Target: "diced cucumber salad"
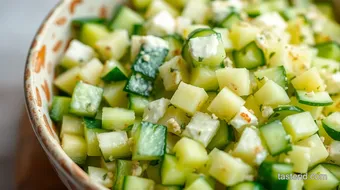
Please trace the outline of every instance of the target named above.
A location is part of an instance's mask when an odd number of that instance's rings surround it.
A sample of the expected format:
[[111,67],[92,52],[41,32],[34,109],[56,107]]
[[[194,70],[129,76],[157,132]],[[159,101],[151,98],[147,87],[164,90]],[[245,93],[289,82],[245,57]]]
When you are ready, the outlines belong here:
[[331,3],[316,4],[306,0],[214,0],[131,0],[127,5],[117,5],[111,18],[77,18],[73,20],[72,27],[74,37],[56,69],[54,84],[59,92],[53,99],[49,116],[59,128],[62,148],[69,157],[87,172],[91,180],[107,188],[115,190],[205,190],[220,189],[243,190],[326,190],[337,189],[340,181],[340,26],[335,22]]

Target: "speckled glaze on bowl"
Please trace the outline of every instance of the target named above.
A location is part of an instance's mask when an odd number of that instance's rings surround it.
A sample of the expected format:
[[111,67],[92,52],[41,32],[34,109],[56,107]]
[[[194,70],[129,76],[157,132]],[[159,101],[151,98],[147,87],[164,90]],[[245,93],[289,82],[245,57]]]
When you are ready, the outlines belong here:
[[54,67],[58,62],[66,49],[71,38],[71,33],[70,26],[72,18],[85,17],[109,17],[114,7],[122,1],[116,0],[63,0],[53,9],[43,22],[34,39],[28,54],[24,79],[24,85],[26,105],[33,129],[41,145],[48,156],[49,159],[59,176],[68,189],[104,189],[101,186],[90,181],[88,175],[65,154],[60,145],[60,141],[58,135],[58,130],[54,125],[49,116],[48,108],[51,102],[53,91]]

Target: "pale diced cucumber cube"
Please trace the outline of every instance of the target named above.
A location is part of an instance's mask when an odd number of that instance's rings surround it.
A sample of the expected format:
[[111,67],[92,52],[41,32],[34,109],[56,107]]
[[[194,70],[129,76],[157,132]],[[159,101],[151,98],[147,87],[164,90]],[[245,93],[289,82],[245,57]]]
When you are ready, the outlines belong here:
[[181,82],[178,88],[173,96],[170,101],[171,103],[172,104],[188,113],[188,114],[193,115],[196,111],[200,109],[208,98],[208,96],[204,89],[187,84],[183,82]]
[[307,138],[315,133],[319,130],[317,125],[315,124],[314,120],[309,112],[302,112],[304,113],[300,113],[288,116],[282,121],[282,123],[285,129],[289,135],[291,135],[293,143],[303,139]]
[[307,189],[335,189],[339,184],[339,179],[338,179],[327,169],[321,165],[319,165],[316,167],[310,171],[309,171],[307,175],[308,175],[307,180],[304,180],[304,188]]
[[218,69],[216,72],[216,74],[218,81],[220,89],[227,87],[233,91],[235,93],[240,96],[246,96],[250,94],[251,92],[250,74],[248,70],[244,68],[230,68],[226,67],[228,68]]
[[311,148],[310,150],[310,148],[296,145],[295,145],[292,147],[292,151],[290,151],[286,154],[281,154],[280,157],[280,161],[290,163],[294,164],[293,165],[293,171],[297,173],[305,173],[308,171],[308,167],[311,160],[310,155]]
[[83,25],[81,31],[80,30],[80,35],[79,37],[81,42],[94,48],[96,46],[96,42],[101,39],[109,35],[109,32],[106,26],[104,25],[92,23],[88,23]]
[[83,164],[86,162],[87,154],[87,148],[86,143],[83,137],[75,135],[68,134],[64,134],[62,139],[61,142],[61,146],[64,151],[75,163],[79,164]]
[[74,89],[78,81],[79,81],[80,67],[75,67],[69,70],[64,73],[60,74],[54,81],[54,85],[55,85],[60,89],[70,95],[72,95]]
[[174,152],[175,152],[180,165],[183,166],[190,168],[199,168],[205,164],[208,160],[208,155],[206,150],[203,145],[200,144],[200,143],[190,139],[186,137],[183,137],[182,139],[177,142],[174,148]]
[[247,176],[251,173],[252,169],[250,166],[245,163],[239,158],[235,158],[233,157],[229,154],[225,152],[221,151],[217,149],[214,149],[209,155],[209,169],[208,171],[210,175],[216,179],[221,183],[227,186],[231,186],[243,181],[246,180]]
[[102,185],[105,187],[109,188],[113,186],[113,181],[108,174],[109,171],[105,169],[96,167],[89,166],[88,169],[88,174],[91,180],[92,181]]
[[113,161],[114,159],[121,158],[125,158],[130,156],[131,155],[130,146],[128,142],[128,137],[126,132],[125,131],[121,131],[119,132],[109,132],[97,134],[97,137],[99,142],[99,146],[105,160],[106,161]]
[[115,30],[115,31],[104,37],[100,39],[96,42],[95,48],[100,54],[103,59],[107,60],[111,59],[115,60],[119,60],[124,56],[127,51],[129,46],[130,46],[129,35],[127,30]]
[[[289,97],[286,92],[281,86],[274,82],[270,80],[268,80],[254,95],[255,98],[258,103],[258,104],[263,105],[273,106],[276,105],[284,105],[289,103],[290,101]],[[275,97],[274,95],[275,93]]]
[[63,117],[61,129],[60,133],[60,137],[63,138],[63,135],[66,134],[70,134],[74,135],[83,136],[84,134],[83,126],[82,123],[82,119],[79,118],[74,116],[68,115],[64,115]]
[[103,97],[106,101],[111,107],[120,107],[124,108],[127,107],[128,101],[128,96],[127,92],[123,91],[124,88],[126,84],[126,81],[120,81],[122,82],[118,82],[107,84],[104,87]]
[[320,75],[319,72],[316,67],[314,67],[306,71],[292,80],[291,82],[296,90],[304,90],[309,92],[313,91],[317,92],[326,90],[325,89],[325,86],[323,80]]
[[80,70],[80,79],[85,82],[92,85],[96,85],[100,82],[100,78],[103,67],[102,63],[96,57],[89,62],[83,66]]
[[320,138],[317,134],[313,134],[315,135],[311,136],[308,138],[298,142],[295,144],[297,145],[310,148],[310,157],[309,168],[310,168],[321,162],[325,161],[329,155],[329,153]]
[[245,103],[245,101],[240,97],[236,95],[236,94],[226,87],[224,87],[218,94],[211,103],[208,108],[208,112],[209,111],[214,114],[221,119],[225,119],[227,121],[231,120],[237,113]]
[[232,153],[233,156],[241,158],[242,160],[251,165],[259,165],[264,161],[268,154],[268,153],[262,141],[259,132],[255,129],[257,128],[247,127],[243,132],[239,140],[235,145],[233,150]]
[[191,72],[191,76],[190,83],[191,84],[198,87],[203,88],[208,91],[208,90],[212,90],[214,91],[218,89],[218,82],[215,71],[211,69],[203,67],[195,67],[197,68],[192,68]]
[[115,130],[123,130],[127,128],[129,126],[133,124],[134,124],[135,119],[135,115],[134,111],[122,108],[117,108],[119,107],[113,108],[105,107],[103,108],[102,119],[102,126],[104,129]]

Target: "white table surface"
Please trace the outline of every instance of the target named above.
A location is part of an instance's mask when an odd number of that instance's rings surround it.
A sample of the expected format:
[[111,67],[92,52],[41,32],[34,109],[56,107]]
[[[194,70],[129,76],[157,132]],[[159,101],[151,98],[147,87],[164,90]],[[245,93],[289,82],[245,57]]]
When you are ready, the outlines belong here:
[[1,58],[0,65],[0,189],[14,189],[14,163],[17,132],[19,125],[20,119],[24,109],[23,80],[23,74],[25,61],[28,49],[35,33],[41,22],[47,14],[50,9],[59,1],[56,0],[0,0],[0,60]]

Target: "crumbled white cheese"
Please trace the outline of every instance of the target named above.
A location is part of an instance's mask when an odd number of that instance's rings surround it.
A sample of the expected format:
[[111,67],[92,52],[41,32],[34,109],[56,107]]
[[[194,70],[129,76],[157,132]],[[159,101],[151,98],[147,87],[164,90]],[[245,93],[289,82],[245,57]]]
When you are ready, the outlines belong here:
[[245,126],[256,125],[258,125],[258,120],[256,116],[249,112],[249,110],[245,107],[243,106],[233,119],[230,122],[231,125],[239,132],[241,132]]
[[142,44],[144,44],[144,47],[149,48],[167,48],[168,50],[169,46],[168,42],[164,40],[161,38],[153,36],[147,35],[149,36],[144,36],[140,39],[142,40]]
[[143,169],[142,171],[142,167],[141,167],[139,162],[137,161],[132,161],[132,166],[131,170],[132,168],[131,175],[134,176],[141,176]]
[[306,96],[308,97],[312,97],[316,95],[315,94],[314,91],[310,91],[312,92],[306,92]]
[[183,35],[185,30],[190,26],[192,25],[192,20],[188,18],[179,16],[178,18],[177,16],[175,23],[176,21],[176,30],[175,28],[177,34]]
[[234,67],[233,64],[232,60],[228,57],[227,56],[224,60],[224,65],[227,67],[229,67],[233,68]]
[[188,125],[186,127],[182,134],[184,136],[186,136],[195,140],[202,143],[205,147],[207,146],[215,135],[218,129],[219,125],[219,120],[215,119],[214,119],[208,114],[200,112],[197,112],[192,118]]
[[191,54],[195,60],[199,60],[201,59],[208,58],[217,54],[217,53],[219,42],[217,35],[213,34],[213,35],[202,37],[198,37],[190,39],[189,43],[189,47]]
[[176,23],[174,18],[173,17],[169,12],[165,11],[161,11],[156,15],[146,24],[148,29],[147,35],[155,35],[160,36],[168,34],[173,34],[175,31]]
[[270,115],[274,113],[273,108],[269,106],[263,106],[262,109],[262,115],[264,118],[268,118]]
[[167,125],[168,131],[177,135],[180,135],[181,133],[181,127],[177,121],[173,118],[172,118],[167,121]]
[[256,153],[255,162],[258,166],[259,165],[265,160],[268,154],[267,151],[263,151],[259,152],[257,155]]
[[261,26],[262,25],[264,26],[278,28],[280,30],[285,30],[287,26],[287,24],[285,20],[276,12],[269,12],[261,15],[255,19],[255,23]]
[[162,117],[163,117],[170,103],[170,100],[164,98],[160,98],[162,99],[159,99],[149,103],[147,107],[145,108],[143,117],[143,121],[147,121],[153,123],[157,123],[158,120]]
[[291,163],[291,159],[289,159],[288,157],[284,159],[284,162],[287,163]]
[[231,0],[227,1],[223,0],[217,0],[212,2],[212,11],[214,18],[215,21],[219,22],[226,18],[232,11],[239,12],[243,7],[243,2],[239,0]]
[[75,62],[77,62],[80,64],[84,64],[91,60],[94,56],[95,52],[94,51],[91,47],[84,44],[77,40],[72,40],[69,47],[65,53],[65,58],[66,58]]
[[340,83],[340,72],[338,72],[332,75],[333,82],[334,80],[336,83]]

